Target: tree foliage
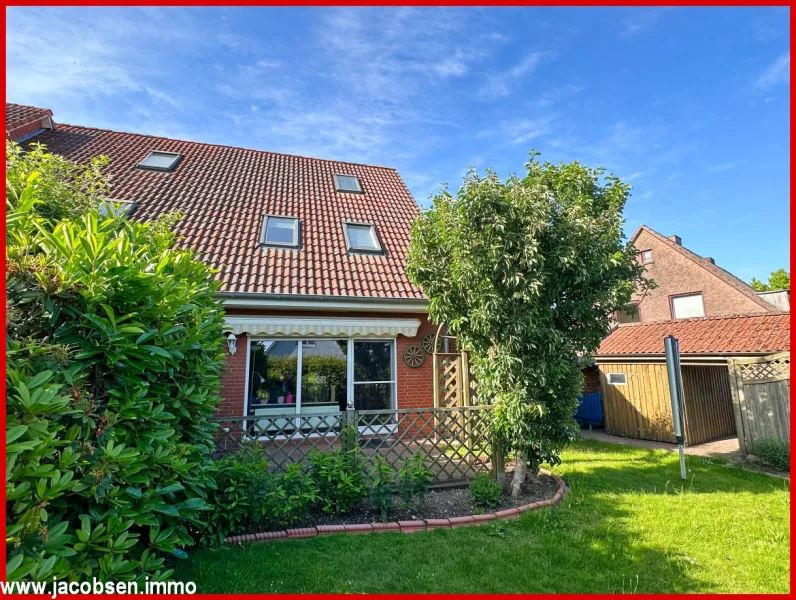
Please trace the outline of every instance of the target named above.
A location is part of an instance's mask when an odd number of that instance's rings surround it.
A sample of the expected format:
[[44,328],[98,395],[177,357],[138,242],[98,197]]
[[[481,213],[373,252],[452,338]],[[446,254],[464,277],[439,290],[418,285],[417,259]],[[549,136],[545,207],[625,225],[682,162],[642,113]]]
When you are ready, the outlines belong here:
[[533,152],[523,179],[513,176],[504,182],[491,170],[483,178],[471,170],[455,198],[445,190],[433,200],[432,206],[414,225],[408,261],[408,275],[429,297],[429,317],[447,327],[471,353],[471,362],[482,402],[495,404],[496,432],[507,446],[534,469],[544,460],[556,464],[560,450],[577,434],[573,416],[583,380],[577,365],[577,357],[594,352],[609,330],[612,312],[625,308],[635,287],[647,285],[635,248],[624,243],[622,213],[630,187],[611,175],[603,178],[602,170],[588,168],[577,163],[553,165],[539,162]]
[[[207,490],[213,487],[214,428],[208,420],[217,404],[223,354],[222,339],[223,314],[215,297],[216,287],[211,270],[186,251],[176,249],[166,223],[140,224],[115,216],[101,217],[96,209],[85,210],[93,191],[78,192],[72,175],[81,171],[38,149],[30,158],[12,154],[7,200],[7,459],[6,463],[8,580],[96,577],[106,580],[163,579],[171,574],[166,558],[180,557],[208,516]],[[47,205],[63,199],[73,200],[62,219]],[[89,189],[103,188],[97,179]]]
[[49,153],[43,144],[33,144],[26,150],[14,142],[6,140],[6,188],[7,200],[15,204],[26,188],[30,177],[36,173],[36,194],[37,202],[30,208],[33,214],[55,222],[63,218],[79,216],[93,208],[106,199],[109,188],[109,182],[102,172],[102,167],[107,164],[107,158],[103,156],[92,158],[87,165],[80,165],[56,154]]
[[780,269],[771,273],[768,279],[768,284],[754,278],[751,281],[751,286],[757,291],[763,292],[766,291],[789,290],[790,284],[789,272],[783,269]]

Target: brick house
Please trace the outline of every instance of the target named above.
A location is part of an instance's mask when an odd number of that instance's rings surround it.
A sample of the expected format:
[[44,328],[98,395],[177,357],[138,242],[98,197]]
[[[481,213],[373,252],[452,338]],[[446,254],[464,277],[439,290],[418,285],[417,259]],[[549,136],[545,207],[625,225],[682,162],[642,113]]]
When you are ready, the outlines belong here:
[[640,252],[639,258],[646,268],[646,276],[654,280],[658,287],[645,293],[637,292],[631,300],[638,310],[619,315],[619,323],[636,322],[645,323],[696,317],[710,317],[739,314],[779,313],[781,309],[768,302],[746,283],[715,264],[714,258],[700,256],[684,247],[680,238],[675,235],[666,237],[644,225],[640,225],[630,240]]
[[216,270],[226,314],[227,360],[219,416],[267,415],[269,411],[323,414],[347,409],[389,409],[433,406],[432,359],[423,353],[422,365],[411,367],[402,359],[408,347],[422,347],[422,337],[437,330],[427,319],[425,296],[404,274],[411,225],[420,211],[396,169],[319,159],[55,123],[50,109],[6,104],[6,129],[9,140],[42,143],[51,151],[83,164],[97,155],[107,155],[112,199],[135,220],[148,221],[175,210],[183,215],[177,227],[183,245],[194,249],[200,258]]

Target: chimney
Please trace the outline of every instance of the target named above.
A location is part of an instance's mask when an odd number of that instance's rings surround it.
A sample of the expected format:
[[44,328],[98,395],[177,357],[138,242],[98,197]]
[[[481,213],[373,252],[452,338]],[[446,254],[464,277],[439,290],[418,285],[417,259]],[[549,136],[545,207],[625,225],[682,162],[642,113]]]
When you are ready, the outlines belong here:
[[711,257],[705,257],[705,261],[706,260],[712,264],[716,265],[715,264],[715,260]]
[[674,242],[674,243],[678,245],[682,245],[682,241],[680,237],[676,235],[672,235],[668,236],[668,239]]

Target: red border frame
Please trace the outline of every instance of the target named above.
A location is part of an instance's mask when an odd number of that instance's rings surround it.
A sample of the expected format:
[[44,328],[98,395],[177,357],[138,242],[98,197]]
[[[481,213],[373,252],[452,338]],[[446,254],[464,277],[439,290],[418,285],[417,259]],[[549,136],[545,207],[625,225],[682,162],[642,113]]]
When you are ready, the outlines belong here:
[[[389,0],[378,2],[363,0],[347,0],[340,3],[314,0],[295,0],[291,2],[244,2],[238,0],[223,4],[227,6],[258,6],[262,5],[279,6],[399,6],[408,4],[422,6],[481,6],[486,3],[474,1],[416,0],[408,2]],[[72,4],[47,1],[11,2],[4,6],[118,6],[218,6],[219,3],[205,0],[160,2],[149,0],[141,0],[131,3],[88,1],[83,0]],[[615,0],[611,2],[601,2],[593,0],[561,0],[545,3],[535,3],[518,0],[501,0],[491,6],[572,6],[576,7],[595,6],[659,6],[661,3],[627,0]],[[664,4],[670,6],[758,6],[762,5],[746,0],[704,1],[670,0]],[[435,594],[431,597],[465,600],[485,596],[499,598],[514,598],[514,595],[502,594],[476,595]],[[6,10],[1,13],[4,60],[6,49]],[[764,2],[762,6],[793,6],[793,0]],[[791,152],[791,195],[796,181],[795,168],[796,162]],[[608,594],[587,595],[583,594],[564,594],[557,597],[575,598],[582,597],[609,597]],[[729,598],[772,597],[764,594],[738,594],[723,596]],[[2,549],[0,569],[5,577],[5,544]],[[0,229],[5,237],[5,205],[2,207],[3,218]],[[335,594],[319,594],[320,597],[343,598],[347,596]],[[3,67],[1,80],[5,94],[6,73]],[[792,32],[796,18],[791,10],[790,27]],[[647,597],[666,598],[667,594],[646,594]],[[237,596],[243,598],[255,598],[262,595],[248,594]],[[302,598],[306,595],[286,594],[287,598]],[[792,567],[790,577],[791,591],[795,580]],[[2,424],[5,431],[6,412],[2,410]],[[796,216],[791,212],[790,218],[791,226],[796,222]],[[403,597],[397,594],[378,594],[384,597]],[[1,502],[0,508],[5,518],[5,502]],[[0,452],[4,463],[5,455],[5,443]],[[796,415],[791,413],[791,426],[796,422]],[[791,118],[790,128],[791,140],[793,133],[793,123]],[[795,253],[791,244],[791,264]],[[791,477],[796,471],[796,467],[791,465]],[[197,594],[198,597],[214,597],[207,594]],[[5,345],[1,354],[5,364]],[[1,385],[5,396],[5,377]],[[791,505],[791,524],[795,512]],[[796,336],[791,330],[792,342]],[[2,318],[5,327],[5,311]],[[5,278],[2,284],[5,293]],[[791,552],[794,545],[791,537]],[[791,75],[795,70],[791,64]],[[3,172],[5,175],[5,163],[3,163]],[[5,267],[5,254],[2,261]],[[180,596],[163,596],[177,598]]]

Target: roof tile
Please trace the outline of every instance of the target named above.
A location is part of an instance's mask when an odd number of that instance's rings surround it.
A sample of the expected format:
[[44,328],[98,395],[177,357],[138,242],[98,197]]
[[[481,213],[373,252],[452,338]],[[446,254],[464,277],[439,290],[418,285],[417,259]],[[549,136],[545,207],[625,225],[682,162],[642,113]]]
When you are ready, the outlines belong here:
[[624,324],[615,329],[602,343],[598,351],[598,356],[633,354],[664,354],[664,337],[672,335],[678,339],[681,354],[716,354],[761,353],[789,351],[790,347],[789,313],[776,314],[764,313],[752,315],[738,315],[680,320],[643,324]]
[[[97,155],[106,155],[113,199],[137,201],[135,219],[148,220],[178,209],[185,214],[177,227],[182,245],[194,248],[213,267],[218,269],[223,291],[423,299],[422,291],[408,280],[405,271],[411,225],[420,210],[395,169],[126,133],[59,124],[34,139],[73,161],[84,162]],[[291,215],[301,219],[300,250],[264,248],[258,245],[264,214]],[[348,220],[375,224],[384,250],[384,255],[358,255],[346,253],[342,222]],[[184,157],[173,172],[140,170],[135,167],[152,149],[182,153]],[[340,172],[359,176],[364,194],[336,193],[332,175]],[[29,107],[7,106],[7,115]]]

